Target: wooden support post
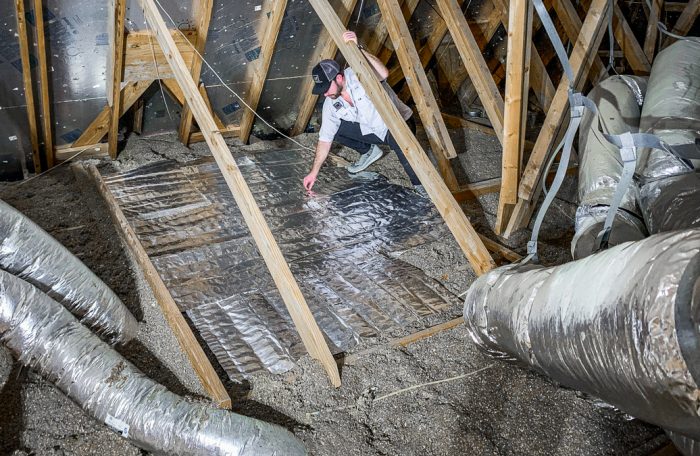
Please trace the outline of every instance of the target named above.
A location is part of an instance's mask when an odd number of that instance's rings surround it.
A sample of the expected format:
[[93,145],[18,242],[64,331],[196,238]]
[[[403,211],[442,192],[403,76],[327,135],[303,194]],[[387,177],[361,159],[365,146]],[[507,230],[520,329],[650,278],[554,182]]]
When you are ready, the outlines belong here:
[[499,198],[495,231],[499,235],[505,230],[507,222],[517,201],[518,182],[525,141],[526,117],[527,109],[530,55],[532,20],[532,3],[528,0],[511,0],[509,10],[508,47],[506,67],[506,81],[503,144],[502,171],[502,183]]
[[260,42],[261,46],[259,57],[254,66],[252,82],[249,88],[246,104],[251,108],[244,110],[240,124],[240,138],[243,143],[247,143],[249,139],[250,134],[255,118],[254,112],[257,108],[264,86],[265,80],[271,64],[275,46],[288,0],[267,0],[264,5],[260,13],[262,18],[260,25],[264,32]]
[[653,61],[658,33],[658,29],[657,25],[660,20],[660,14],[663,8],[663,0],[651,0],[651,11],[650,9],[644,43],[644,53],[649,61]]
[[[700,14],[700,0],[689,0],[672,30],[672,33],[682,36],[686,36]],[[663,43],[664,48],[673,43],[676,39],[669,36],[666,36]]]
[[[519,198],[505,233],[506,237],[510,236],[515,230],[524,227],[529,221],[532,211],[530,205],[534,206],[539,196],[538,185],[541,179],[542,168],[554,148],[558,133],[569,115],[568,104],[568,93],[569,81],[564,74],[560,83],[553,101],[537,139],[522,177],[518,192]],[[608,14],[612,14],[608,0],[594,0],[590,7],[586,18],[569,60],[574,74],[573,86],[580,90],[591,67],[593,58],[597,56],[596,52],[600,44],[607,21]]]
[[231,409],[231,400],[225,388],[203,350],[173,299],[169,291],[151,261],[133,229],[95,166],[90,164],[89,171],[95,183],[109,210],[111,216],[123,240],[139,265],[150,286],[168,324],[172,330],[179,343],[181,348],[187,356],[204,389],[213,401],[221,408]]
[[39,64],[39,78],[41,93],[41,109],[44,145],[45,154],[48,168],[54,167],[53,137],[50,98],[50,92],[45,37],[42,0],[33,0],[36,29],[37,51],[37,56]]
[[[382,14],[382,20],[378,27],[378,31],[372,36],[376,36],[381,45],[375,48],[368,45],[368,48],[371,53],[375,55],[385,64],[388,62],[395,52],[396,46],[392,45],[393,49],[385,45],[388,38],[388,30]],[[419,0],[402,0],[401,2],[400,9],[405,22],[408,23],[419,3]]]
[[335,362],[320,330],[265,220],[230,151],[209,112],[188,69],[184,63],[153,0],[138,0],[148,23],[155,28],[158,41],[172,68],[178,83],[182,89],[198,124],[245,221],[268,268],[305,346],[311,356],[321,362],[334,386],[340,386],[340,376]]
[[[314,109],[318,100],[318,96],[312,94],[314,82],[310,76],[304,83],[300,91],[300,98],[298,103],[300,107],[295,123],[290,132],[290,136],[295,136],[304,132],[308,124]],[[337,47],[332,39],[328,36],[326,31],[322,29],[319,39],[319,44],[311,59],[314,65],[324,59],[330,59],[334,58],[337,51]],[[346,26],[358,0],[342,0],[342,8],[338,15],[342,23]]]
[[344,26],[326,0],[308,0],[354,71],[374,105],[385,122],[440,213],[477,274],[481,275],[494,267],[494,263],[483,243],[452,196],[423,150],[376,77],[374,71],[356,46],[343,42],[342,37]]
[[110,48],[108,66],[107,77],[108,93],[108,98],[111,109],[110,110],[108,138],[110,156],[115,159],[118,153],[117,148],[118,128],[122,110],[121,86],[123,71],[125,36],[125,24],[126,0],[110,0],[109,5],[110,21],[108,25],[110,36],[109,44]]
[[378,0],[383,21],[386,25],[395,48],[401,65],[405,73],[420,117],[438,164],[439,171],[448,187],[451,191],[458,189],[458,183],[448,159],[455,158],[457,154],[446,126],[440,114],[440,110],[420,61],[407,25],[401,13],[397,0]]
[[133,115],[132,130],[135,133],[140,135],[143,131],[143,124],[144,110],[145,104],[143,98],[139,98],[132,108]]
[[485,110],[500,142],[503,143],[503,119],[504,103],[500,93],[489,71],[483,56],[477,44],[466,20],[456,0],[437,0],[438,7],[466,67],[473,84],[476,88]]
[[[195,28],[197,35],[194,47],[200,55],[204,54],[209,28],[213,4],[213,0],[192,0],[194,9],[193,16],[196,23]],[[192,124],[192,111],[186,101],[181,112],[181,121],[179,126],[178,135],[180,140],[183,144],[188,145]],[[195,83],[198,83],[200,76],[202,64],[202,59],[195,52],[190,69],[190,73]]]
[[623,52],[625,57],[635,74],[642,75],[649,74],[651,69],[651,60],[647,58],[641,46],[635,36],[620,7],[616,4],[614,7],[613,26],[613,33],[615,38]]
[[17,22],[17,29],[20,51],[23,84],[28,120],[29,133],[31,142],[34,170],[37,174],[41,172],[41,165],[35,103],[34,98],[34,91],[32,82],[29,49],[25,13],[24,0],[15,0],[15,10]]

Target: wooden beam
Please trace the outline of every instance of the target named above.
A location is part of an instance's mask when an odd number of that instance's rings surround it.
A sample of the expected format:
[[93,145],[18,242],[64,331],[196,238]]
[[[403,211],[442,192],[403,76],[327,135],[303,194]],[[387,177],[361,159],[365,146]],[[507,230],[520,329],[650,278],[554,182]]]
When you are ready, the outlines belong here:
[[111,77],[107,79],[108,90],[111,95],[110,101],[110,110],[108,138],[110,156],[115,159],[117,155],[118,126],[122,111],[121,86],[123,71],[125,36],[125,26],[126,0],[110,0],[109,3],[110,16],[111,20],[108,24],[110,35],[110,51],[108,55],[112,60],[108,62],[108,73]]
[[[79,138],[71,145],[74,147],[80,147],[99,143],[106,134],[109,128],[112,109],[108,104],[83,132]],[[120,104],[120,111],[119,115],[121,116],[138,100],[154,81],[139,81],[129,83],[122,89],[120,98],[122,101]]]
[[225,388],[182,314],[139,240],[98,170],[94,165],[89,165],[89,172],[93,179],[110,212],[111,217],[127,247],[140,267],[150,286],[168,324],[179,343],[181,348],[188,358],[204,389],[212,400],[221,408],[231,409],[231,400]]
[[[686,36],[697,19],[700,14],[700,0],[689,0],[672,30],[672,33],[682,36]],[[673,43],[676,39],[669,36],[666,36],[662,47],[665,47]]]
[[50,98],[50,93],[46,47],[42,0],[33,0],[36,30],[37,50],[37,56],[39,64],[39,78],[41,94],[41,109],[44,145],[45,154],[48,168],[54,167],[53,137]]
[[651,69],[651,60],[647,58],[643,49],[640,45],[635,36],[620,7],[616,4],[614,7],[613,26],[613,34],[630,66],[635,74],[642,75],[649,74]]
[[[569,117],[568,102],[568,90],[569,82],[565,74],[560,83],[554,100],[542,127],[522,177],[519,189],[519,198],[504,234],[507,238],[517,230],[527,225],[534,210],[541,188],[541,180],[542,168],[553,150],[565,120]],[[592,4],[570,57],[570,61],[574,77],[573,86],[579,91],[585,80],[586,76],[591,67],[591,60],[595,55],[603,36],[608,14],[612,14],[607,0],[594,0]],[[616,0],[611,3],[614,7]]]
[[496,136],[496,132],[494,131],[493,127],[476,122],[453,115],[445,113],[440,113],[446,125],[451,128],[465,128],[474,130],[479,131],[487,135]]
[[510,249],[492,240],[481,234],[478,234],[484,243],[488,250],[499,255],[512,263],[520,261],[523,257]]
[[[314,109],[318,100],[318,96],[312,94],[312,89],[314,85],[314,81],[310,77],[305,80],[300,91],[300,97],[297,103],[300,106],[295,123],[290,132],[290,136],[295,136],[304,132],[308,124]],[[314,65],[324,59],[330,59],[334,58],[337,51],[337,47],[332,39],[328,35],[325,29],[321,31],[316,51],[311,58]],[[358,0],[342,0],[342,7],[338,15],[342,23],[346,26]]]
[[457,157],[457,153],[453,145],[446,126],[440,114],[440,109],[431,89],[430,84],[421,64],[407,25],[401,13],[397,0],[377,0],[381,12],[383,21],[386,25],[400,62],[405,74],[423,126],[438,164],[438,168],[449,190],[457,190],[458,183],[448,159]]
[[184,92],[186,99],[240,211],[266,264],[305,346],[310,355],[321,362],[334,386],[340,386],[340,379],[337,367],[323,336],[265,220],[230,151],[210,114],[205,102],[202,98],[192,77],[181,57],[153,0],[139,0],[139,4],[144,11],[145,19],[155,28],[158,41],[172,68],[178,83]]
[[[123,80],[128,82],[144,80],[168,79],[173,77],[172,72],[152,32],[148,31],[140,31],[136,32],[127,32],[125,40],[124,71]],[[171,30],[170,32],[187,65],[191,67],[195,55],[193,47],[197,41],[198,33],[194,30]]]
[[183,92],[179,85],[175,79],[166,79],[159,81],[163,86],[176,101],[181,105],[185,105],[185,97]]
[[493,268],[495,264],[484,245],[447,188],[425,153],[376,77],[374,72],[359,49],[353,45],[343,42],[342,37],[345,28],[329,4],[327,0],[309,0],[311,4],[358,78],[363,87],[399,145],[432,200],[456,239],[476,273],[480,275]]
[[[205,47],[208,35],[210,21],[213,4],[213,0],[193,0],[193,17],[195,21],[195,29],[197,35],[194,47],[199,54],[203,55],[205,51]],[[190,137],[190,133],[192,126],[192,113],[188,103],[185,100],[181,113],[181,121],[179,127],[178,134],[180,141],[187,146]],[[202,63],[200,56],[195,54],[189,67],[191,76],[195,83],[199,83]]]
[[667,2],[669,1],[663,2],[664,11],[668,12],[677,13],[682,13],[683,11],[686,7],[688,3],[686,2]]
[[246,108],[243,113],[240,123],[240,138],[243,143],[247,143],[249,139],[251,130],[255,119],[255,114],[264,86],[266,77],[270,67],[277,39],[288,0],[266,0],[260,13],[261,17],[260,26],[264,32],[260,41],[261,47],[259,57],[254,66],[252,82],[249,88],[246,103],[250,108]]
[[663,8],[663,0],[651,0],[651,8],[649,14],[643,49],[648,61],[653,61],[658,33],[658,29],[657,25],[660,20],[660,14]]
[[437,0],[438,7],[466,67],[473,84],[476,88],[483,106],[500,142],[503,143],[503,119],[504,103],[500,93],[488,69],[482,53],[456,0]]
[[[239,125],[232,124],[227,126],[225,125],[223,129],[219,129],[219,133],[220,132],[224,138],[236,138],[240,137],[240,129]],[[193,131],[190,135],[189,144],[207,141],[204,134],[200,131]]]
[[143,98],[139,98],[132,108],[133,117],[132,126],[132,131],[137,134],[141,135],[143,131],[143,124],[145,104]]
[[532,3],[528,0],[511,0],[509,9],[508,48],[506,66],[506,80],[504,122],[502,168],[501,176],[502,180],[495,226],[495,232],[500,235],[505,229],[518,197],[518,183],[525,142],[529,74],[532,21]]
[[[385,29],[383,36],[379,36],[379,33],[376,34],[379,41],[381,39],[381,46],[377,49],[369,48],[371,53],[376,55],[385,65],[395,53],[396,46],[392,44],[392,48],[386,45],[388,30],[385,22],[383,19],[378,26],[378,29]],[[418,0],[402,0],[400,3],[400,9],[405,22],[408,23],[412,16],[420,1]]]
[[104,158],[109,156],[108,149],[108,143],[98,143],[90,145],[76,147],[72,145],[67,145],[57,146],[55,149],[55,160],[59,163],[67,160],[79,153],[79,158]]
[[29,132],[32,150],[34,170],[37,174],[41,172],[41,164],[35,102],[34,99],[34,91],[32,81],[28,39],[25,14],[24,0],[15,0],[15,9],[17,24],[17,31],[20,51],[23,86],[26,104]]

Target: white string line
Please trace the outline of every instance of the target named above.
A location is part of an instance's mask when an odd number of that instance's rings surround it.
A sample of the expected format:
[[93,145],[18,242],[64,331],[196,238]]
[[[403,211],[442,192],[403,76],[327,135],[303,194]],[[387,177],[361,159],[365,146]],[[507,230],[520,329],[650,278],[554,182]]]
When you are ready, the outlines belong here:
[[259,119],[266,125],[274,131],[284,137],[301,147],[303,149],[314,152],[314,149],[304,145],[292,138],[286,135],[269,123],[244,101],[242,97],[237,93],[227,84],[224,81],[219,74],[199,52],[191,42],[187,39],[183,32],[179,29],[174,21],[158,0],[154,0],[157,5],[169,20],[176,28],[177,31],[185,38],[185,42],[190,46],[203,62],[221,83],[227,89],[248,109]]
[[172,118],[164,92],[162,82],[159,73],[158,64],[156,59],[154,47],[152,41],[153,30],[152,30],[150,25],[148,19],[146,19],[145,8],[143,11],[145,23],[149,31],[149,43],[153,57],[153,61],[160,90],[166,110],[168,114],[169,119],[172,120]]
[[18,187],[26,183],[44,175],[52,171],[69,162],[81,154],[88,149],[92,149],[96,146],[92,145],[84,148],[73,155],[69,158],[54,166],[41,173],[19,182],[15,185]]

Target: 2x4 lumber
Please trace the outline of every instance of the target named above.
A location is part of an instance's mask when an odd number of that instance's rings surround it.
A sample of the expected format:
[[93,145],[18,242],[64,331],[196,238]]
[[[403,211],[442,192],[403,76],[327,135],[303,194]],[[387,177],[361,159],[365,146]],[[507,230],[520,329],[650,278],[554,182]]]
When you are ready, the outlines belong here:
[[47,167],[50,168],[54,166],[54,155],[52,126],[50,102],[50,93],[46,47],[44,28],[43,9],[42,0],[34,0],[33,4],[35,17],[37,48],[38,67],[41,96],[41,110],[44,145]]
[[651,0],[651,8],[649,14],[644,43],[644,53],[649,61],[653,60],[658,34],[658,29],[657,24],[660,19],[660,14],[663,8],[663,0]]
[[[504,235],[509,236],[516,230],[523,227],[528,223],[539,195],[542,170],[544,164],[553,150],[559,133],[569,115],[568,104],[568,92],[569,82],[565,74],[559,85],[554,100],[541,129],[523,175],[519,188],[519,199]],[[572,84],[579,91],[591,66],[591,61],[600,45],[607,20],[608,14],[612,14],[608,0],[593,0],[584,23],[569,60],[575,79]],[[612,0],[613,7],[616,0]]]
[[444,121],[439,114],[440,110],[427,77],[421,64],[407,25],[401,13],[397,0],[377,0],[382,15],[382,19],[387,28],[401,65],[407,75],[406,79],[412,93],[422,124],[437,160],[440,173],[450,190],[455,190],[459,187],[448,158],[455,158],[457,154]]
[[217,131],[215,122],[199,92],[189,70],[182,59],[153,0],[139,0],[139,4],[143,10],[147,21],[155,28],[157,39],[172,68],[178,83],[182,89],[186,99],[240,211],[282,297],[304,345],[311,356],[321,362],[334,386],[340,386],[340,376],[335,362],[320,330],[273,236],[222,135]]
[[[142,80],[169,79],[173,77],[171,70],[164,55],[156,43],[156,39],[150,31],[140,31],[136,32],[128,32],[125,39],[124,71],[123,80],[131,82]],[[187,65],[192,65],[194,56],[193,46],[197,41],[198,33],[194,30],[171,30],[172,36]]]
[[500,142],[503,143],[503,119],[504,103],[500,93],[489,71],[480,49],[456,0],[437,0],[438,7],[466,67],[473,84],[476,88],[483,106]]
[[[112,109],[108,104],[103,109],[83,132],[79,138],[72,144],[72,147],[80,147],[99,143],[106,134],[109,128]],[[152,83],[154,81],[139,81],[127,84],[121,91],[120,117],[139,99]]]
[[[312,78],[308,78],[303,84],[300,93],[299,111],[295,123],[290,132],[290,136],[295,136],[304,132],[308,124],[314,109],[318,100],[318,96],[311,93],[314,85]],[[311,59],[314,65],[321,60],[334,58],[337,51],[337,47],[324,28],[321,32],[319,39],[319,44]],[[338,15],[343,24],[346,26],[358,0],[343,0],[341,10]]]
[[371,100],[394,137],[434,203],[478,276],[495,267],[495,265],[485,246],[442,180],[423,150],[376,77],[374,71],[361,52],[354,44],[345,43],[342,38],[344,26],[329,4],[327,0],[309,0],[313,7],[343,55],[355,72]]
[[[700,14],[700,0],[689,0],[673,28],[672,33],[682,36],[686,36]],[[675,39],[667,35],[664,41],[664,47],[670,45]]]
[[112,21],[107,25],[110,29],[110,46],[111,66],[108,61],[108,65],[111,69],[110,76],[112,77],[106,81],[110,89],[111,96],[109,126],[108,134],[109,152],[113,160],[117,155],[118,126],[122,111],[121,107],[122,103],[120,86],[122,81],[124,56],[125,34],[125,24],[126,0],[110,0],[110,11],[112,15]]
[[505,102],[501,185],[495,230],[496,234],[500,234],[505,230],[507,222],[517,201],[518,195],[518,180],[524,150],[527,108],[532,20],[532,3],[528,0],[511,0],[509,8],[508,42],[507,47]]
[[[194,47],[199,54],[194,54],[190,66],[190,72],[194,81],[198,82],[201,74],[202,60],[200,56],[204,54],[210,23],[213,4],[213,0],[193,0],[193,5],[194,9],[193,16],[195,19],[195,30],[197,33]],[[192,126],[192,112],[187,102],[185,100],[181,113],[181,121],[179,127],[178,133],[180,141],[187,146]]]
[[681,13],[683,12],[686,7],[688,3],[686,2],[663,2],[663,7],[666,12]]
[[55,150],[55,159],[57,163],[59,163],[67,160],[79,153],[79,158],[87,158],[108,157],[108,143],[97,143],[97,144],[75,147],[72,145],[67,145],[57,146]]
[[178,308],[170,293],[122,211],[114,197],[109,190],[104,180],[95,166],[90,164],[89,173],[93,178],[101,195],[106,203],[113,221],[118,228],[119,233],[141,269],[150,286],[168,324],[172,330],[182,349],[188,358],[204,389],[213,401],[221,408],[231,409],[231,400],[225,388],[182,314]]
[[261,97],[267,75],[271,64],[275,46],[280,29],[287,3],[287,0],[267,0],[264,4],[261,13],[262,17],[261,26],[264,32],[261,42],[261,48],[259,56],[254,67],[252,83],[249,89],[246,103],[251,108],[244,110],[240,124],[240,138],[244,144],[248,142],[255,118],[255,112]]
[[[386,64],[395,52],[396,46],[393,46],[393,49],[387,46],[386,45],[388,31],[384,20],[379,24],[380,29],[382,25],[386,32],[381,40],[381,47],[377,50],[370,50],[370,52],[376,55],[382,62]],[[407,0],[401,2],[401,10],[404,20],[408,23],[419,3],[419,0]]]
[[651,59],[647,57],[642,47],[637,40],[629,24],[625,18],[623,12],[616,3],[614,7],[613,26],[613,34],[630,66],[635,74],[642,75],[649,74],[651,70]]
[[20,51],[23,84],[27,113],[29,130],[35,174],[41,173],[41,165],[35,103],[34,98],[34,91],[32,83],[28,39],[25,13],[24,0],[15,0],[15,10],[17,22],[17,29]]

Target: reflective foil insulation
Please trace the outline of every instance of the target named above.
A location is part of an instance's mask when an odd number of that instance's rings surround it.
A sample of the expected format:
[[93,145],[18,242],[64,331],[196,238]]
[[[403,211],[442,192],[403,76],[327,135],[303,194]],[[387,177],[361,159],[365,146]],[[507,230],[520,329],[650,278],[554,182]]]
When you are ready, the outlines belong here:
[[138,330],[138,324],[135,318],[112,290],[83,263],[56,240],[28,218],[4,202],[0,200],[0,268],[25,280],[38,288],[59,302],[84,323],[111,342],[125,343],[135,337]]
[[[409,189],[388,183],[385,178],[373,173],[348,174],[345,168],[326,166],[310,197],[306,195],[301,183],[311,164],[311,155],[294,150],[275,150],[236,157],[240,168],[331,349],[335,353],[351,349],[362,338],[392,333],[402,328],[420,326],[421,318],[460,303],[445,287],[397,257],[405,249],[450,235],[432,203]],[[288,371],[305,351],[282,300],[213,158],[181,165],[164,161],[104,179],[179,307],[185,313],[229,376],[234,380],[262,369],[275,373]]]
[[467,327],[474,341],[493,355],[519,361],[533,367],[561,384],[596,396],[633,416],[693,439],[700,439],[700,390],[696,381],[700,378],[700,281],[700,230],[693,229],[654,235],[641,241],[625,243],[568,264],[549,268],[533,265],[512,265],[495,269],[477,279],[466,296],[464,312]]
[[303,445],[286,429],[177,396],[147,377],[134,366],[85,327],[63,307],[29,283],[0,269],[0,339],[24,365],[38,371],[92,416],[141,448],[158,454],[177,455],[306,455]]

